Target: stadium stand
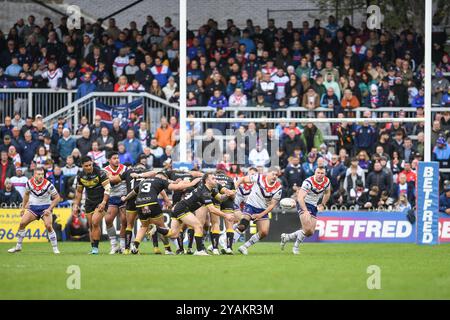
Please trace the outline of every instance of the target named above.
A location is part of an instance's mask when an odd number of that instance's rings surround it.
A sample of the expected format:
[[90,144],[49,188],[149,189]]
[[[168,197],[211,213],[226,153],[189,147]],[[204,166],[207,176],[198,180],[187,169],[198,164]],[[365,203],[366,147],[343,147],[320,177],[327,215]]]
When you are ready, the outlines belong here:
[[[354,123],[280,123],[276,125],[236,122],[231,124],[220,122],[220,118],[259,118],[352,117],[365,118],[398,117],[423,118],[423,38],[410,27],[397,33],[392,30],[370,31],[364,24],[359,28],[352,26],[348,18],[340,22],[331,17],[326,22],[316,19],[311,25],[305,20],[300,28],[289,22],[282,28],[270,19],[267,26],[254,25],[250,18],[241,29],[229,18],[224,30],[211,18],[196,31],[188,31],[188,116],[210,118],[211,124],[187,123],[192,148],[190,160],[199,168],[225,167],[231,175],[239,175],[250,166],[264,167],[269,165],[268,157],[272,141],[279,141],[279,148],[275,151],[280,165],[280,176],[287,196],[291,195],[318,164],[325,165],[333,187],[332,205],[363,208],[394,207],[403,193],[407,193],[409,203],[414,204],[415,170],[424,153],[423,123],[358,124]],[[107,150],[118,150],[124,162],[137,162],[139,145],[148,158],[148,166],[159,167],[169,158],[176,158],[176,148],[180,132],[177,114],[178,90],[178,31],[169,17],[155,21],[151,15],[139,25],[134,21],[124,28],[118,28],[114,19],[107,20],[107,28],[99,23],[84,23],[78,32],[68,31],[64,19],[38,21],[30,15],[26,20],[20,19],[5,33],[0,32],[0,86],[4,89],[37,89],[46,93],[43,105],[54,105],[52,111],[42,116],[30,113],[27,100],[0,90],[1,154],[0,190],[4,188],[7,178],[21,178],[37,166],[44,166],[67,201],[73,197],[70,180],[79,166],[80,157],[89,154],[102,166]],[[144,122],[131,121],[126,129],[116,125],[107,128],[90,112],[76,124],[61,115],[50,125],[43,119],[63,106],[51,102],[55,94],[67,95],[64,105],[90,97],[113,94],[130,97],[139,91],[170,102],[173,111],[147,114]],[[445,52],[443,43],[435,43],[433,53],[435,72],[433,83],[433,102],[435,106],[433,132],[433,159],[440,162],[442,168],[450,168],[450,111],[450,86],[448,80],[450,70],[449,55]],[[260,129],[267,129],[269,138],[265,144],[258,143],[253,147],[236,144],[238,135],[257,136]],[[218,144],[223,156],[210,163],[205,163],[199,154],[211,144]],[[244,164],[237,165],[228,159],[242,147],[245,154]],[[234,135],[228,135],[226,129],[235,129]],[[442,185],[449,175],[442,173]]]

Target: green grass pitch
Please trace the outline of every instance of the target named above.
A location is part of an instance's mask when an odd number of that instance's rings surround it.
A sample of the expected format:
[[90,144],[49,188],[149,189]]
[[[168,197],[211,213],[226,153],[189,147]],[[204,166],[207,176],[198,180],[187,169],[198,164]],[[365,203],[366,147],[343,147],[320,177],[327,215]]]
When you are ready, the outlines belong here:
[[[158,256],[152,254],[152,245],[147,242],[142,245],[142,254],[134,256],[108,255],[109,243],[101,242],[99,256],[87,255],[90,243],[60,243],[61,256],[54,256],[48,243],[25,243],[23,252],[11,255],[5,251],[13,244],[0,244],[0,299],[450,299],[450,246],[444,245],[431,247],[408,244],[329,244],[319,243],[303,245],[301,255],[295,256],[290,252],[292,244],[288,245],[285,252],[280,251],[278,243],[260,243],[250,249],[249,255],[199,257],[195,256]],[[67,290],[67,268],[71,265],[79,265],[81,273],[81,290]],[[381,290],[371,290],[367,289],[368,265],[378,265],[381,269]]]

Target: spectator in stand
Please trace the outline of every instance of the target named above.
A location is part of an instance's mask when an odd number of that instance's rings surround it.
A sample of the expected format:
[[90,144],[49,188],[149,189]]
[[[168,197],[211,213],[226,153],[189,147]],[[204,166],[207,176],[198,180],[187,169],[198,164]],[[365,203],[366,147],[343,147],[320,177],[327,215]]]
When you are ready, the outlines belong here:
[[402,173],[401,172],[398,176],[398,182],[397,182],[393,185],[391,194],[392,202],[397,202],[399,199],[400,195],[406,195],[409,202],[410,203],[415,203],[415,186],[414,182],[409,182],[408,183],[406,174]]
[[158,144],[157,140],[154,138],[153,137],[150,141],[150,151],[152,163],[152,167],[156,167],[157,168],[162,167],[162,164],[161,159],[163,155],[164,151]]
[[178,102],[179,96],[178,86],[176,82],[175,83],[175,78],[172,76],[170,76],[166,85],[162,90],[166,100],[172,103]]
[[85,156],[90,151],[92,147],[91,144],[92,144],[91,133],[90,128],[86,127],[82,130],[81,135],[81,137],[77,139],[76,144],[76,148],[78,148],[82,156]]
[[114,146],[114,139],[110,136],[109,131],[110,130],[106,127],[102,127],[100,132],[100,136],[96,140],[98,144],[100,150],[105,152],[106,153],[113,150]]
[[114,119],[113,120],[112,129],[110,130],[110,134],[113,139],[114,139],[114,143],[113,150],[117,150],[118,148],[118,143],[124,140],[126,136],[126,132],[121,126],[120,119],[116,118]]
[[0,190],[3,190],[5,187],[5,181],[7,178],[11,178],[15,173],[15,169],[14,165],[10,160],[8,157],[8,153],[5,151],[1,151],[0,154]]
[[160,122],[160,126],[157,130],[155,134],[155,138],[158,144],[161,148],[165,148],[168,145],[174,146],[175,141],[173,135],[173,129],[169,124],[166,117],[162,117]]
[[119,142],[118,145],[118,151],[119,155],[120,163],[124,164],[128,164],[132,165],[133,163],[133,159],[131,155],[126,150],[124,142]]
[[126,150],[130,155],[132,159],[132,164],[136,163],[138,159],[138,157],[142,152],[143,151],[141,142],[137,139],[135,137],[135,131],[132,129],[128,129],[127,132],[127,136],[125,140],[123,140],[124,145]]
[[257,142],[255,148],[250,151],[249,157],[248,159],[251,166],[258,167],[260,166],[267,167],[270,165],[270,157],[268,151],[264,147],[264,146],[261,142]]
[[305,178],[305,174],[303,171],[302,166],[298,157],[289,157],[288,161],[289,163],[284,171],[284,177],[287,182],[287,197],[291,196],[298,191],[302,183]]
[[438,161],[440,164],[440,168],[450,168],[450,145],[444,137],[439,137],[436,141],[436,145],[433,150],[432,159],[432,161]]
[[209,107],[218,108],[222,108],[228,107],[228,102],[225,96],[223,95],[221,91],[217,89],[218,90],[214,90],[214,92],[213,96],[209,99],[208,104]]
[[419,92],[413,99],[410,106],[418,108],[419,107],[423,107],[424,105],[424,89],[420,87]]
[[320,147],[324,142],[323,136],[321,131],[316,127],[314,123],[310,122],[308,122],[300,138],[304,141],[303,142],[306,147],[306,152],[310,152],[313,148],[319,149]]
[[302,105],[305,109],[306,108],[311,111],[319,107],[320,105],[320,98],[318,94],[316,93],[312,87],[310,87],[307,91],[305,95],[303,96]]
[[450,107],[450,84],[447,89],[443,95],[442,94],[442,98],[440,104],[441,107]]
[[87,153],[87,156],[91,158],[95,165],[101,168],[107,163],[106,152],[99,149],[99,145],[97,141],[93,141],[91,147],[92,145],[92,149]]
[[440,195],[439,200],[439,209],[440,213],[444,213],[448,215],[450,215],[450,185],[448,185],[444,187],[444,192]]
[[14,188],[19,192],[22,198],[23,198],[24,194],[25,194],[26,184],[28,180],[28,178],[23,174],[25,170],[21,167],[17,167],[16,170],[15,175],[10,178],[11,183]]
[[167,83],[169,78],[172,74],[171,70],[165,65],[163,65],[160,57],[156,57],[154,62],[156,63],[154,65],[150,70],[153,75],[153,76],[158,82],[161,87],[164,87]]
[[96,91],[96,86],[91,80],[91,75],[90,73],[86,73],[84,76],[83,83],[79,85],[78,89],[77,90],[76,99],[79,99],[87,95],[92,92]]
[[315,170],[318,166],[317,161],[317,156],[315,153],[311,152],[308,155],[306,162],[305,161],[302,165],[303,172],[305,173],[305,178],[307,178],[313,175],[314,175]]
[[24,137],[25,139],[22,146],[22,150],[21,157],[23,165],[28,166],[30,165],[33,159],[40,142],[33,140],[32,135],[30,131],[26,131]]
[[0,189],[0,202],[4,207],[4,205],[14,207],[19,207],[23,201],[22,197],[18,191],[12,186],[11,180],[8,177],[4,182],[3,186]]
[[159,83],[157,79],[153,79],[151,83],[151,85],[149,91],[150,94],[158,97],[162,99],[165,99],[164,94]]
[[72,155],[71,155],[66,158],[66,165],[63,167],[62,168],[63,175],[69,178],[73,177],[77,177],[76,176],[81,169],[81,168],[76,165],[74,161],[74,159]]
[[246,107],[248,102],[247,101],[247,97],[244,93],[243,95],[242,88],[238,87],[234,90],[234,92],[229,98],[228,102],[229,106],[234,107]]
[[151,134],[147,127],[147,123],[145,121],[141,121],[140,124],[140,126],[137,132],[136,133],[139,140],[142,146],[142,149],[149,146],[150,145],[151,135]]
[[118,82],[114,85],[114,92],[127,92],[129,88],[130,84],[129,86],[127,78],[126,76],[121,76],[118,78]]
[[323,95],[321,99],[320,104],[321,107],[330,109],[334,111],[335,116],[336,116],[340,113],[342,113],[341,103],[339,101],[332,87],[330,87],[326,90],[326,94]]
[[16,168],[21,167],[22,165],[22,163],[20,155],[17,151],[15,146],[13,145],[11,145],[8,149],[8,156],[15,167]]
[[57,150],[59,156],[59,160],[61,163],[65,163],[67,157],[72,154],[73,149],[76,148],[76,142],[74,138],[72,137],[69,129],[65,128],[64,130],[63,128],[63,137],[58,141]]

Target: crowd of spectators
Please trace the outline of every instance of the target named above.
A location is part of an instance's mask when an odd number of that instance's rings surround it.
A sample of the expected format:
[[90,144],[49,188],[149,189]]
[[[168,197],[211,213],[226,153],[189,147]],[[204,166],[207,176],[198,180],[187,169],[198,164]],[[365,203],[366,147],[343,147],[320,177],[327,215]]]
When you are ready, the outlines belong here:
[[179,33],[173,25],[170,17],[166,17],[161,25],[149,15],[144,25],[139,29],[135,21],[131,21],[128,28],[118,29],[114,18],[108,19],[108,28],[104,28],[100,20],[95,23],[85,23],[81,17],[81,29],[68,30],[66,17],[61,18],[57,27],[50,18],[44,18],[43,23],[38,23],[32,14],[26,20],[20,18],[5,35],[0,29],[0,88],[44,88],[77,90],[77,99],[93,91],[137,92],[145,91],[159,96],[171,102],[177,102],[179,94],[178,86],[179,52]]
[[[331,181],[333,193],[331,203],[340,206],[356,206],[361,209],[388,208],[408,208],[414,205],[417,162],[424,158],[424,123],[399,123],[375,124],[370,121],[376,114],[365,110],[363,123],[282,123],[275,124],[238,122],[229,124],[219,121],[228,106],[259,106],[274,109],[302,106],[312,111],[320,107],[333,111],[335,117],[354,117],[356,108],[393,107],[396,112],[384,112],[383,117],[408,117],[403,108],[415,107],[414,117],[423,118],[423,40],[411,27],[398,33],[371,31],[364,25],[357,30],[346,18],[341,25],[331,16],[324,28],[318,19],[311,28],[306,20],[299,30],[289,21],[285,28],[277,28],[271,19],[265,30],[248,20],[246,29],[239,30],[230,18],[226,30],[219,30],[217,22],[211,19],[195,33],[188,30],[188,106],[210,106],[216,108],[215,121],[206,126],[188,120],[186,134],[190,143],[189,160],[198,168],[225,168],[231,176],[242,175],[246,168],[254,166],[261,170],[277,158],[286,196],[292,195],[306,177],[311,176],[317,166],[324,166]],[[37,26],[31,15],[27,25],[20,19],[6,37],[0,36],[0,81],[2,87],[32,87],[77,88],[79,97],[93,91],[145,91],[173,102],[178,101],[178,33],[168,17],[161,27],[150,16],[140,31],[132,21],[130,27],[119,31],[112,18],[106,31],[98,24],[82,24],[82,31],[67,31],[64,18],[56,29],[48,18],[42,26]],[[171,159],[180,134],[177,117],[162,118],[159,128],[152,135],[146,122],[137,120],[132,112],[127,128],[121,127],[119,120],[114,120],[111,127],[103,125],[99,116],[94,119],[81,118],[79,128],[73,128],[62,118],[49,128],[45,127],[41,116],[27,117],[17,113],[6,117],[0,132],[1,144],[0,190],[20,190],[24,180],[35,166],[45,166],[49,177],[67,201],[73,196],[72,181],[79,169],[81,156],[89,155],[99,167],[106,165],[109,150],[118,150],[122,163],[133,164],[141,161],[150,168],[161,167]],[[433,160],[439,161],[442,168],[450,168],[450,112],[437,112],[434,117],[432,136]],[[433,82],[433,103],[449,108],[450,87],[446,75],[450,70],[447,53],[437,44],[433,48],[435,75]],[[212,147],[218,147],[212,161],[206,161],[202,155]],[[235,129],[234,135],[223,141],[219,135],[225,135],[227,129]],[[240,152],[244,155],[243,163],[235,164]],[[325,118],[325,112],[312,112],[315,117]],[[267,130],[267,140],[260,137],[261,129]],[[450,178],[444,174],[441,184]],[[246,112],[240,112],[239,117],[246,117]],[[330,136],[336,137],[335,141],[326,140]]]

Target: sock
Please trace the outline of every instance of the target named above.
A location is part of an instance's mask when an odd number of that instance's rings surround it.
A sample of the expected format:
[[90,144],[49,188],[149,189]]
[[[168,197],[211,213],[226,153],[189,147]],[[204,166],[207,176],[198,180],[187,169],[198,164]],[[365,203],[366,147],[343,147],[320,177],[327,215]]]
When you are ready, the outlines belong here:
[[233,230],[228,230],[226,231],[227,243],[227,248],[232,249],[232,245],[234,241],[234,236],[235,234]]
[[123,249],[121,250],[125,249],[125,240],[126,242],[125,238],[121,237],[120,238],[120,249]]
[[241,233],[236,229],[235,231],[234,229],[233,238],[233,242],[236,242],[241,238],[242,234],[243,233]]
[[157,227],[157,232],[165,236],[167,236],[169,233],[170,229],[165,228]]
[[257,233],[253,235],[244,245],[244,247],[248,248],[256,243],[260,240],[260,236],[259,233]]
[[93,240],[92,247],[94,248],[98,248],[99,246],[99,240]]
[[293,240],[297,239],[297,238],[299,234],[300,230],[298,230],[292,233],[288,234],[287,235],[287,239],[289,240]]
[[57,239],[56,232],[54,231],[50,232],[52,233],[48,233],[48,238],[50,241],[53,248],[53,249],[57,249]]
[[156,248],[158,247],[158,237],[157,233],[155,233],[152,235],[152,239],[153,247]]
[[114,226],[107,228],[107,233],[109,237],[111,245],[112,248],[117,246],[117,235],[116,230]]
[[215,242],[214,238],[214,234],[210,231],[209,233],[210,241],[213,247],[214,247],[214,242]]
[[22,248],[23,239],[24,239],[26,231],[24,229],[22,230],[18,230],[17,235],[17,242],[16,247],[21,248]]
[[294,247],[298,248],[299,246],[303,241],[306,237],[303,230],[299,230],[297,234],[297,236],[296,240],[294,244]]
[[172,252],[171,247],[169,243],[165,244],[164,245],[165,250],[171,252],[171,250]]
[[134,244],[135,248],[138,249],[140,244],[140,242],[136,240],[135,239]]
[[177,238],[178,250],[183,250],[184,252],[183,238],[184,240],[184,233],[181,233],[179,237]]
[[188,234],[188,248],[191,249],[192,249],[193,246],[194,236],[195,233],[193,229],[189,228],[187,232]]
[[201,234],[194,234],[195,241],[196,243],[197,251],[203,251],[204,249],[203,239],[203,235]]
[[218,249],[219,244],[220,232],[218,231],[214,231],[211,233],[212,243],[213,249]]
[[132,229],[128,229],[127,227],[125,237],[125,249],[130,249],[131,242],[132,238]]

